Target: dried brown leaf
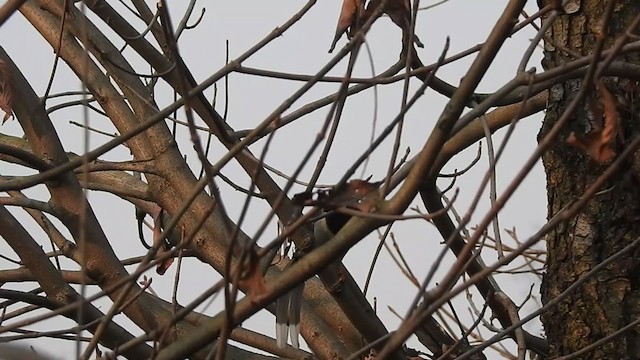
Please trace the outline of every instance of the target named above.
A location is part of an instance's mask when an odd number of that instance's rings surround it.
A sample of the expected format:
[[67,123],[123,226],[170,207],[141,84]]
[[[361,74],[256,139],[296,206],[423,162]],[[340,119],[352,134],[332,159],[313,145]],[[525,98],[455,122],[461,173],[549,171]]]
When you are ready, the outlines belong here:
[[11,83],[11,75],[9,71],[8,67],[4,61],[0,59],[0,107],[5,113],[2,122],[3,125],[7,120],[13,116],[12,104],[13,100],[13,89]]
[[338,20],[334,37],[329,52],[330,54],[335,48],[337,42],[346,31],[347,37],[351,38],[354,32],[359,14],[364,14],[364,5],[363,0],[343,0],[341,11]]
[[612,159],[616,154],[614,149],[616,137],[619,130],[619,115],[615,98],[607,88],[602,80],[597,83],[597,89],[601,106],[592,106],[592,112],[596,112],[593,108],[600,108],[603,120],[603,125],[589,133],[582,136],[578,136],[572,132],[567,139],[567,143],[576,147],[582,150],[586,153],[595,161],[601,164],[605,163]]
[[[174,261],[173,257],[170,257],[157,264],[156,269],[156,273],[160,275],[165,275],[163,274],[167,271]],[[162,245],[158,251],[158,256],[162,255],[167,252],[168,252],[172,249],[166,244],[166,243]]]
[[[163,229],[163,222],[162,217],[163,209],[156,205],[153,209],[151,213],[153,217],[154,221],[153,234],[153,242],[155,247],[157,247],[157,256],[161,256],[167,252],[171,251],[171,246],[167,242],[165,238],[161,236]],[[173,257],[169,257],[161,262],[156,266],[156,271],[159,275],[163,275],[171,265],[174,261]]]
[[162,215],[163,210],[159,205],[155,205],[149,214],[153,217],[154,222],[153,233],[153,244],[156,245],[160,242],[164,242],[164,240],[161,236],[163,224]]
[[599,93],[602,100],[604,111],[604,126],[602,136],[602,142],[611,146],[614,142],[619,128],[619,114],[617,108],[617,102],[615,98],[607,88],[604,83],[605,82],[600,81],[597,87]]

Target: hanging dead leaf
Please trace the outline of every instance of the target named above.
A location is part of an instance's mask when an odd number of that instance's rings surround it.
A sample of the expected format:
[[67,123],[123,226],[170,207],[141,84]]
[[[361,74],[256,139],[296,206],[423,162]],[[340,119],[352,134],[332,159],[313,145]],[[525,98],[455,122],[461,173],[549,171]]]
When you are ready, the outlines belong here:
[[603,103],[604,113],[604,118],[603,141],[612,146],[615,140],[620,127],[620,122],[619,113],[617,109],[617,100],[607,88],[603,81],[599,81],[597,88]]
[[[154,245],[157,249],[157,253],[156,256],[161,256],[171,250],[171,245],[167,242],[165,238],[161,236],[163,228],[163,220],[162,215],[164,210],[158,206],[153,209],[151,214],[154,220],[153,235],[153,241]],[[174,261],[173,257],[169,257],[161,262],[156,266],[156,271],[159,275],[163,275],[171,265]]]
[[160,206],[156,205],[151,210],[150,214],[153,218],[154,222],[153,233],[152,231],[153,237],[153,244],[156,245],[160,242],[165,240],[161,236],[163,224],[163,220],[162,215],[163,210]]
[[[168,269],[174,261],[174,257],[168,257],[168,258],[159,263],[156,267],[156,273],[160,275],[164,275],[164,274]],[[171,251],[171,247],[168,244],[164,243],[160,248],[157,253],[158,256],[160,256],[167,252]]]
[[350,39],[356,31],[358,20],[364,13],[364,0],[343,0],[342,7],[338,20],[335,33],[334,38],[330,47],[329,52],[330,54],[335,48],[335,46],[344,33],[347,33],[347,37]]
[[582,150],[586,153],[595,161],[601,164],[605,163],[612,159],[616,154],[614,149],[616,137],[619,130],[619,115],[615,98],[607,88],[601,79],[597,85],[600,103],[591,105],[592,113],[597,114],[601,114],[602,120],[602,125],[589,133],[582,136],[578,136],[572,131],[567,139],[567,143],[576,147]]
[[3,60],[0,60],[0,107],[5,113],[2,122],[3,125],[9,118],[13,117],[12,103],[13,101],[13,91],[11,83],[11,75],[8,68],[6,64]]
[[[411,23],[411,4],[409,0],[371,0],[368,5],[366,11],[366,19],[369,19],[375,12],[378,7],[383,6],[382,12],[388,15],[393,22],[403,30],[403,36],[410,33]],[[413,42],[419,47],[423,49],[424,45],[414,33]]]

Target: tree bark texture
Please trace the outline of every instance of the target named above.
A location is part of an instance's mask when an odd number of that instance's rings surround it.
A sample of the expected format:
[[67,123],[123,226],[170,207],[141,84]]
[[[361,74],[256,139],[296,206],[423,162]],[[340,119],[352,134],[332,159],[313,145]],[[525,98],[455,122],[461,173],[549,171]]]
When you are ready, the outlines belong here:
[[[542,299],[544,304],[554,299],[586,273],[640,236],[640,152],[636,151],[624,165],[588,203],[577,216],[561,224],[547,236],[547,270],[542,283]],[[640,317],[640,250],[636,248],[592,277],[547,312],[542,317],[552,356],[568,355],[606,337]],[[571,116],[552,147],[543,157],[547,180],[549,219],[583,195],[586,188],[600,176],[611,161],[600,164],[584,151],[568,144],[567,139],[572,132],[579,137],[593,133],[602,127],[604,121],[602,111],[602,97],[594,85]],[[543,66],[547,69],[561,66],[578,55],[593,54],[600,33],[606,36],[605,49],[612,48],[616,38],[625,32],[631,22],[640,12],[640,0],[617,0],[609,25],[602,29],[603,19],[609,1],[595,0],[576,0],[565,3],[565,13],[557,19],[546,34]],[[627,144],[640,134],[638,103],[639,84],[629,79],[608,77],[601,79],[615,99],[621,125],[613,149],[618,155]],[[586,354],[580,355],[579,359],[640,359],[640,327],[636,326]],[[552,86],[545,118],[538,139],[544,137],[558,120],[583,85],[581,78]],[[640,54],[624,55],[624,60],[639,64]]]

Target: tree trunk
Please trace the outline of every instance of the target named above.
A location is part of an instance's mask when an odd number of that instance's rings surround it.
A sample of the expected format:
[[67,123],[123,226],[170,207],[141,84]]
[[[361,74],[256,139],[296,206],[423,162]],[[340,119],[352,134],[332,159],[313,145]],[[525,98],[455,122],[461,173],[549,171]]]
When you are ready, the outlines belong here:
[[[542,286],[542,298],[544,305],[553,299],[605,259],[631,243],[640,235],[640,165],[640,154],[638,150],[588,203],[577,216],[559,226],[547,236],[547,269]],[[635,248],[589,279],[542,316],[552,356],[568,355],[610,335],[640,317],[640,250]],[[583,195],[584,190],[602,174],[611,160],[602,165],[584,151],[567,143],[567,139],[572,132],[578,137],[596,133],[603,123],[602,106],[602,94],[593,86],[571,117],[552,147],[542,158],[547,176],[548,208],[549,218]],[[563,50],[582,55],[591,54],[594,50],[609,1],[595,0],[573,0],[565,7],[566,13],[559,17],[547,33],[543,65],[547,69],[559,66],[574,59]],[[624,78],[602,78],[606,87],[614,96],[620,118],[620,131],[614,143],[614,151],[619,154],[640,132],[635,94],[638,90],[638,83]],[[640,325],[579,356],[582,359],[640,359]],[[552,86],[546,115],[539,137],[545,136],[563,113],[583,84],[581,78]],[[623,34],[631,22],[640,12],[640,0],[623,0],[617,1],[609,26],[602,32],[606,37],[605,49],[611,48],[616,38]],[[625,60],[640,65],[638,53],[624,56]]]

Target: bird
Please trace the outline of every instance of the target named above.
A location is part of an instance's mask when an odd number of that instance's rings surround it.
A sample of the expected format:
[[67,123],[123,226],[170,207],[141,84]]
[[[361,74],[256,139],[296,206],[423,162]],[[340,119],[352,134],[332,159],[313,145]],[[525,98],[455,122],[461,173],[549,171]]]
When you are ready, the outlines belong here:
[[[383,182],[370,182],[369,180],[353,179],[346,183],[337,185],[328,190],[321,190],[314,193],[307,191],[294,196],[293,201],[303,206],[316,206],[323,211],[320,215],[309,221],[313,224],[313,241],[311,251],[320,248],[329,241],[348,223],[352,216],[340,211],[340,207],[369,213],[380,199],[379,187]],[[276,300],[276,342],[279,348],[284,348],[289,337],[294,348],[299,348],[300,316],[304,282],[288,293]],[[331,262],[325,269],[340,271],[343,254]],[[290,266],[307,253],[308,249],[296,249],[292,261],[286,266]]]
[[[302,297],[304,288],[304,282],[277,300],[276,301],[276,343],[279,348],[284,348],[287,344],[287,340],[290,339],[292,347],[299,349],[300,320],[301,314]],[[324,214],[320,219],[314,222],[314,249],[327,242],[337,234],[340,230],[349,220],[352,216],[332,211]],[[339,259],[328,266],[338,265],[342,259]],[[295,262],[301,255],[294,255],[293,259],[291,263]]]
[[302,299],[302,295],[304,288],[304,282],[280,298],[276,302],[276,343],[279,348],[286,348],[288,338],[290,338],[292,347],[299,349],[300,320]]

